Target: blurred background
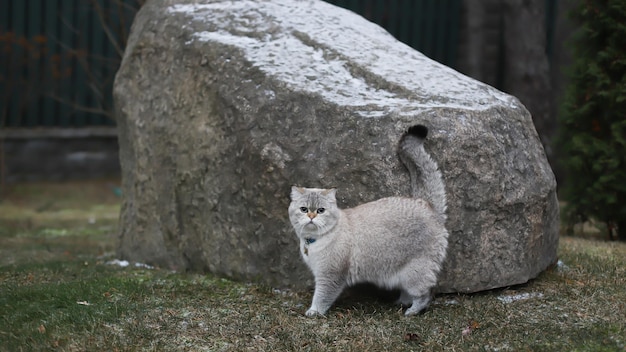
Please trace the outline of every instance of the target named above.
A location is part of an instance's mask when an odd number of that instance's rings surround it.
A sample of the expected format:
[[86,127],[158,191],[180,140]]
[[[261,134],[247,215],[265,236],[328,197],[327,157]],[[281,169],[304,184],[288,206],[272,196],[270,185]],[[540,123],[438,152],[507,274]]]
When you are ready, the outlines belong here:
[[[115,178],[120,176],[117,141],[111,94],[114,76],[119,66],[133,17],[146,0],[0,0],[0,187],[5,191],[10,184],[25,181],[51,181]],[[564,138],[557,138],[559,123],[563,118],[565,95],[573,75],[565,73],[574,66],[575,46],[570,38],[575,34],[586,30],[585,15],[592,14],[607,27],[597,33],[612,31],[599,16],[605,14],[621,21],[626,10],[617,0],[562,1],[556,0],[327,0],[335,5],[349,9],[382,26],[399,40],[437,61],[519,98],[531,113],[549,160],[560,184],[573,173],[580,177],[576,167],[568,168],[563,153],[572,153],[575,147],[562,147]],[[621,217],[626,218],[623,195],[626,191],[605,188],[594,192],[608,192],[612,197],[608,205],[619,210],[618,214],[602,220],[610,233]],[[579,204],[570,213],[574,222],[602,212]],[[591,129],[601,131],[605,123],[609,131],[612,117],[591,122]],[[624,168],[624,156],[612,162],[610,170]],[[624,57],[626,43],[616,57]],[[615,174],[612,183],[619,182],[620,174]],[[588,95],[594,93],[587,88],[580,88]],[[597,174],[606,174],[608,169],[600,169]],[[601,138],[616,139],[612,134]],[[569,110],[579,108],[570,104]],[[598,175],[590,175],[592,182]]]
[[[109,176],[118,174],[115,120],[112,114],[112,86],[134,15],[146,0],[0,0],[0,116],[2,165],[1,176],[4,183],[22,180],[49,179],[56,180]],[[554,0],[526,1],[464,0],[334,0],[329,2],[351,10],[382,26],[398,39],[435,60],[520,98],[531,112],[549,151],[554,127],[554,111],[563,79],[561,72],[568,59],[563,53],[563,39],[572,31],[565,20],[568,9]]]

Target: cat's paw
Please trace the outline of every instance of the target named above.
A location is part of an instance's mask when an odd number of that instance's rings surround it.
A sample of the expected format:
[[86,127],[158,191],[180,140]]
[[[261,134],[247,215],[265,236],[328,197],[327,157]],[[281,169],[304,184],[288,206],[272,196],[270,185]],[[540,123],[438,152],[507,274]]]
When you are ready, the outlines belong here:
[[405,316],[409,316],[416,315],[424,311],[427,307],[430,300],[430,296],[424,296],[422,297],[414,300],[412,305],[405,311]]
[[308,317],[323,316],[323,313],[320,312],[315,309],[311,308],[306,311],[305,315]]
[[410,308],[407,308],[404,314],[406,316],[410,316],[417,315],[424,309],[412,309],[412,307],[408,307]]

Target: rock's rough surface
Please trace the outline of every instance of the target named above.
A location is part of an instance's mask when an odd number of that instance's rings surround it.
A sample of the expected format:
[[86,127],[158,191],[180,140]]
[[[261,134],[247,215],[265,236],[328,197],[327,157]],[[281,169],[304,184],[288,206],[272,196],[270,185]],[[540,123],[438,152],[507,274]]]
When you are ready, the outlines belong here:
[[352,13],[320,1],[296,0],[247,1],[151,0],[138,12],[115,85],[114,93],[119,130],[124,202],[121,214],[119,252],[123,258],[179,269],[205,270],[241,279],[258,279],[273,285],[301,288],[312,283],[312,278],[299,257],[297,242],[286,215],[290,185],[337,187],[340,206],[348,207],[390,195],[409,195],[408,174],[399,162],[395,149],[401,133],[409,126],[420,123],[431,127],[427,148],[442,168],[449,197],[450,253],[440,280],[439,292],[470,292],[526,282],[555,261],[558,238],[558,209],[555,180],[527,110],[516,99],[439,64],[395,40],[381,28]]

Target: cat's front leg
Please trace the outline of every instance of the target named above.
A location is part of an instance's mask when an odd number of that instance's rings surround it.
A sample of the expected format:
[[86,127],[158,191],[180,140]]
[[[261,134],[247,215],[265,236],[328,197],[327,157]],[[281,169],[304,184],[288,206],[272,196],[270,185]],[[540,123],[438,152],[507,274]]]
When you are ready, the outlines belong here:
[[315,290],[311,306],[306,312],[305,314],[310,317],[318,315],[324,315],[341,293],[345,285],[345,280],[338,279],[324,279],[316,280]]

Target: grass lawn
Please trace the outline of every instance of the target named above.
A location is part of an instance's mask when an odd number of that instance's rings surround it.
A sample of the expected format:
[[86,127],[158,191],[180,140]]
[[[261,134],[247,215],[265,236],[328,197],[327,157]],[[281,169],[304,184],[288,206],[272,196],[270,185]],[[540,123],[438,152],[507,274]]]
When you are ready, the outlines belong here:
[[120,200],[114,193],[115,181],[64,184],[13,184],[0,199],[0,351],[248,351],[526,351],[626,351],[626,244],[570,237],[561,237],[559,252],[561,263],[526,285],[470,295],[443,295],[436,298],[426,312],[416,317],[404,317],[400,308],[392,303],[353,293],[345,294],[324,318],[307,318],[303,316],[313,292],[295,292],[246,283],[239,283],[206,275],[173,272],[155,268],[106,264],[114,259],[116,227]]

